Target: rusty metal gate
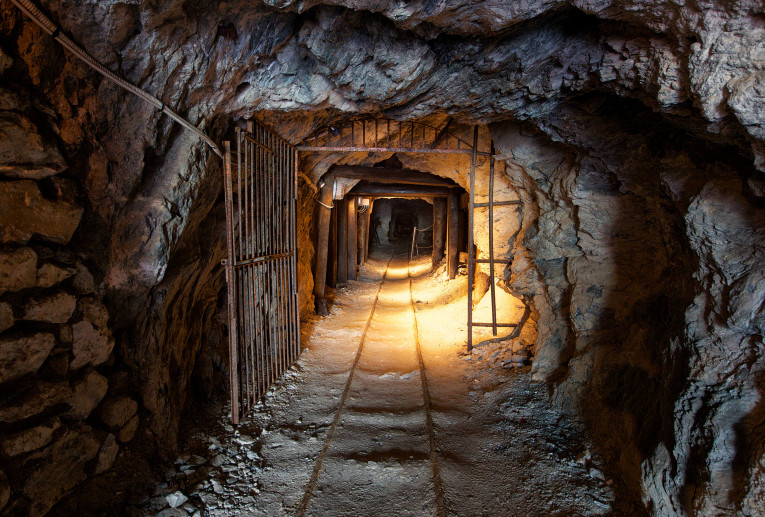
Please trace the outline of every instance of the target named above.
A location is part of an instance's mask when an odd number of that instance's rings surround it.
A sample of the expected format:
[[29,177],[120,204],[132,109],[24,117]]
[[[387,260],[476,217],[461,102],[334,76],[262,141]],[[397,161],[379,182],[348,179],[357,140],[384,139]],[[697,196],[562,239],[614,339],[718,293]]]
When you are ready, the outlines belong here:
[[296,271],[297,149],[257,122],[248,122],[246,130],[236,129],[236,164],[232,163],[231,143],[225,141],[224,174],[227,244],[227,258],[224,262],[228,289],[229,338],[232,422],[236,425],[300,354],[300,339]]

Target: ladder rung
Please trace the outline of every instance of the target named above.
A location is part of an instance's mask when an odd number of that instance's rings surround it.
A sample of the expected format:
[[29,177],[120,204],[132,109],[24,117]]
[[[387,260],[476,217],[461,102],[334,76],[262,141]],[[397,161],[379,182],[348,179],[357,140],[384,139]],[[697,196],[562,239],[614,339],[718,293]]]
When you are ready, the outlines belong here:
[[495,325],[491,323],[476,323],[474,322],[470,324],[471,326],[480,327],[494,327],[492,326],[501,327],[517,327],[518,325],[519,324],[511,323],[498,323]]
[[496,259],[492,260],[490,259],[473,259],[473,263],[499,263],[510,264],[511,262],[510,260],[506,259]]
[[[521,201],[498,201],[493,203],[494,208],[495,207],[500,206],[521,205]],[[489,203],[474,203],[474,208],[480,208],[489,207]]]

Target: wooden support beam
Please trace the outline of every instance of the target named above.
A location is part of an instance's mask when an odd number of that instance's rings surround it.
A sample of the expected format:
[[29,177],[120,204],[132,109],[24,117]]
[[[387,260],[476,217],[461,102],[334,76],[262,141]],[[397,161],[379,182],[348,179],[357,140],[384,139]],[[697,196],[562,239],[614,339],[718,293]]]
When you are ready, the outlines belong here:
[[333,166],[330,170],[335,177],[363,180],[380,183],[387,183],[440,186],[453,187],[457,185],[451,180],[427,173],[415,170],[405,169],[397,169],[373,167],[344,165],[340,166]]
[[347,215],[348,217],[347,201],[344,199],[335,201],[338,208],[337,215],[337,280],[338,284],[347,282],[349,269],[348,264],[348,235],[347,237],[348,228]]
[[332,210],[331,218],[330,239],[329,245],[328,272],[327,285],[334,288],[337,284],[337,218],[338,208],[337,204],[333,202],[334,206]]
[[325,289],[327,273],[327,266],[331,209],[332,203],[333,177],[325,178],[325,183],[321,190],[319,195],[318,214],[317,222],[318,226],[316,263],[314,275],[314,286],[315,306],[317,314],[324,315],[328,313],[327,305],[325,295]]
[[406,186],[395,184],[385,184],[362,181],[352,188],[349,194],[354,195],[370,197],[378,197],[382,196],[389,197],[414,197],[418,198],[425,197],[444,197],[449,195],[452,189],[440,186],[418,185],[412,185]]
[[366,232],[364,240],[364,257],[365,263],[368,259],[369,255],[369,251],[370,241],[372,237],[371,234],[371,217],[375,201],[372,199],[369,207],[365,213],[366,217]]
[[434,268],[440,262],[444,255],[444,247],[447,213],[447,199],[442,197],[434,198],[433,211],[433,238],[432,263]]
[[358,227],[357,240],[356,245],[357,249],[358,265],[363,266],[366,260],[365,245],[368,229],[368,221],[369,223],[368,214],[369,208],[364,212],[357,213]]
[[355,197],[350,197],[346,198],[347,215],[346,219],[347,223],[347,251],[348,255],[347,259],[348,277],[349,280],[355,280],[357,276],[356,272],[357,258],[357,243],[358,239],[357,232],[357,201]]
[[457,275],[459,252],[459,214],[460,194],[454,189],[448,199],[447,250],[447,268],[450,279],[454,279]]

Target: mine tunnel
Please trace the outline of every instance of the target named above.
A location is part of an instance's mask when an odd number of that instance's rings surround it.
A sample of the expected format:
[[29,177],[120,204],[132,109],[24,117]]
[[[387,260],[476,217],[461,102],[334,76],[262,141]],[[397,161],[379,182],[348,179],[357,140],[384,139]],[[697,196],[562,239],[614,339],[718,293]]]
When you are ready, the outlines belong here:
[[0,515],[5,516],[612,516],[765,515],[765,319],[765,33],[762,3],[570,2],[367,2],[358,0],[113,2],[0,0]]

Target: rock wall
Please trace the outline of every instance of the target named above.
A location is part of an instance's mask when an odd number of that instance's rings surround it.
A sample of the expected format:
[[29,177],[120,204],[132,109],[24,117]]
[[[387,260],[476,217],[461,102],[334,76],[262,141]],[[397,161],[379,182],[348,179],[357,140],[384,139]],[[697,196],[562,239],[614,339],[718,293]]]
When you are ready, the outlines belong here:
[[[540,323],[533,370],[535,378],[547,382],[560,406],[575,415],[584,415],[604,451],[617,461],[628,484],[656,515],[750,515],[765,504],[762,488],[763,437],[754,427],[762,422],[763,368],[762,314],[765,206],[762,195],[763,178],[730,148],[711,146],[665,126],[644,108],[625,101],[583,98],[539,123],[556,137],[513,123],[498,124],[491,131],[508,162],[509,174],[527,205],[538,206],[524,217],[523,228],[515,242],[511,286],[531,301]],[[564,133],[566,145],[552,140]]]
[[112,318],[90,268],[91,254],[71,241],[82,220],[85,203],[72,166],[62,151],[61,129],[51,107],[18,81],[19,62],[3,50],[0,54],[0,135],[0,269],[0,449],[0,510],[15,515],[44,515],[55,502],[87,477],[104,472],[113,465],[122,447],[133,439],[140,421],[133,387],[125,381],[125,373],[115,359]]
[[[589,415],[606,453],[620,459],[625,478],[656,514],[747,512],[763,504],[762,367],[762,172],[765,168],[764,7],[754,0],[684,4],[642,0],[533,1],[511,4],[492,2],[371,2],[361,0],[261,3],[166,0],[162,2],[39,2],[56,21],[99,60],[158,97],[221,141],[245,118],[257,115],[295,143],[321,125],[361,114],[383,114],[401,119],[426,117],[441,127],[452,117],[457,125],[488,124],[507,162],[503,192],[524,199],[523,210],[510,217],[499,244],[514,260],[507,281],[529,302],[538,328],[534,372],[564,409]],[[3,393],[28,395],[0,400],[0,412],[17,415],[0,430],[3,436],[34,429],[36,449],[5,457],[0,482],[0,506],[20,511],[32,503],[38,465],[69,465],[46,473],[60,487],[34,502],[38,513],[98,467],[101,451],[114,450],[122,429],[99,416],[106,401],[124,396],[137,400],[144,428],[157,444],[173,448],[184,407],[192,400],[191,379],[222,379],[221,343],[225,343],[222,309],[220,163],[196,138],[76,62],[8,2],[0,4],[0,198],[3,283],[0,295]],[[301,307],[311,307],[311,192],[301,185],[300,254]],[[466,186],[465,177],[454,164],[402,162],[405,166],[445,175]],[[300,167],[315,180],[342,156],[305,157]],[[388,156],[354,158],[374,163]]]

